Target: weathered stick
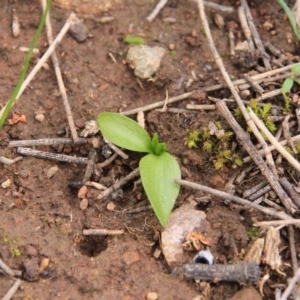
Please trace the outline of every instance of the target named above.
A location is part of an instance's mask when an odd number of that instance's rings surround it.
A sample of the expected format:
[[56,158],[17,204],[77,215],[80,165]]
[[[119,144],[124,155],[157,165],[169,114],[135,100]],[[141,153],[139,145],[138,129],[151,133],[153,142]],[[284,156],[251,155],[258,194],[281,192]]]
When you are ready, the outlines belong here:
[[[250,156],[246,156],[248,157],[243,158],[243,162],[246,163],[250,162],[252,158]],[[300,135],[296,135],[298,136],[291,137],[292,141],[296,142],[300,140]],[[283,146],[287,145],[287,140],[283,140],[283,141],[278,142]],[[258,150],[258,154],[262,156],[264,155],[264,150],[262,149],[260,150]],[[276,149],[274,145],[270,145],[269,148],[270,151],[272,151]]]
[[18,147],[17,150],[17,152],[24,155],[36,157],[41,158],[45,158],[47,159],[59,161],[71,163],[86,164],[87,164],[88,159],[84,157],[74,157],[66,155],[41,151],[35,150],[28,148],[22,147]]
[[20,279],[17,279],[13,285],[10,289],[2,298],[2,300],[10,300],[13,296],[20,286],[22,282]]
[[0,259],[0,267],[6,274],[10,276],[14,276],[15,274],[12,269],[5,264],[1,258]]
[[83,230],[83,235],[120,235],[124,233],[124,231],[123,229],[119,230],[100,229],[85,229],[87,230]]
[[281,300],[287,300],[287,299],[292,292],[293,289],[299,280],[300,278],[300,269],[299,267],[296,273],[292,279],[283,293],[280,299]]
[[254,203],[244,199],[224,192],[205,186],[195,183],[180,179],[175,179],[175,183],[177,183],[183,186],[194,189],[200,190],[204,192],[209,193],[227,200],[236,202],[236,203],[247,206],[247,207],[256,209],[268,215],[273,216],[280,219],[287,220],[296,220],[284,212],[278,212],[274,210]]
[[[59,62],[55,49],[54,49],[51,55],[52,63],[53,64],[59,88],[63,101],[67,117],[68,122],[70,129],[72,137],[76,144],[79,140],[72,114],[66,91],[61,72],[59,65]],[[53,36],[51,23],[50,18],[50,14],[49,11],[46,17],[46,23],[47,35],[49,44],[50,46],[53,42]],[[45,12],[46,6],[46,0],[42,0],[43,11],[44,10]]]
[[219,264],[211,265],[192,263],[183,265],[183,276],[188,280],[202,280],[215,282],[224,281],[237,282],[241,284],[253,284],[257,282],[260,278],[261,272],[259,266],[256,262],[241,262],[243,263],[228,265],[221,265]]
[[[73,139],[69,138],[44,138],[46,139],[28,140],[22,140],[10,141],[8,147],[24,147],[35,146],[54,145],[73,144],[75,144],[74,143]],[[86,139],[84,138],[79,138],[76,144],[82,144],[86,143]]]
[[245,11],[245,15],[246,15],[249,26],[255,43],[262,56],[262,57],[264,64],[264,65],[267,70],[268,71],[272,69],[269,61],[269,57],[265,51],[264,45],[263,44],[260,38],[257,30],[252,17],[250,9],[246,0],[241,0],[241,3]]
[[252,225],[257,227],[264,226],[273,226],[290,225],[300,225],[300,219],[289,219],[285,220],[280,220],[266,221],[256,222]]
[[295,246],[295,240],[294,229],[292,225],[288,225],[288,232],[289,240],[290,252],[291,256],[292,264],[294,275],[296,274],[298,267],[297,256]]
[[106,197],[116,190],[123,186],[125,184],[129,181],[136,177],[139,173],[139,169],[137,168],[132,171],[132,172],[122,179],[118,181],[110,187],[108,188],[97,196],[97,199],[102,199]]
[[264,124],[257,116],[252,110],[253,109],[249,108],[249,114],[254,122],[265,135],[268,140],[273,144],[276,149],[294,168],[300,172],[300,165],[298,161],[289,153],[285,150],[277,140],[269,131],[265,126]]

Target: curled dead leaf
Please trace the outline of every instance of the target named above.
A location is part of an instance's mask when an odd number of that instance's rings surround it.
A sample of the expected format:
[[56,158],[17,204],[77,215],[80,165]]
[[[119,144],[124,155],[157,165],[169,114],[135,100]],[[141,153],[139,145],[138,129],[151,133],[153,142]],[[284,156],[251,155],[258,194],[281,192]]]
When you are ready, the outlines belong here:
[[11,119],[8,119],[8,123],[9,125],[13,125],[19,122],[26,123],[27,121],[25,115],[19,115],[15,113],[14,112]]

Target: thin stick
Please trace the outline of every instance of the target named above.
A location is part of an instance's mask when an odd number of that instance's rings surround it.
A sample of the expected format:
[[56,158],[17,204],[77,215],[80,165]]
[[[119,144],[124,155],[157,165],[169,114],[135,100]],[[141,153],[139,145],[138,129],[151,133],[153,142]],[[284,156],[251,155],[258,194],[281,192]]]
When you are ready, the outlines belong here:
[[298,219],[289,219],[285,220],[278,220],[266,221],[256,222],[252,225],[256,227],[267,226],[279,226],[286,225],[284,226],[291,225],[300,225],[300,220]]
[[13,296],[20,286],[22,282],[20,279],[17,279],[13,285],[10,289],[2,298],[2,300],[10,300]]
[[288,225],[289,243],[291,256],[292,264],[294,275],[296,274],[298,267],[297,257],[296,253],[295,244],[295,239],[294,230],[292,225]]
[[246,198],[259,190],[264,187],[268,184],[266,181],[262,181],[262,182],[243,192],[243,197]]
[[205,104],[201,105],[191,104],[187,104],[186,107],[186,109],[197,110],[215,110],[216,108],[216,106],[214,105]]
[[106,197],[119,188],[126,184],[126,183],[134,178],[139,175],[139,170],[140,169],[136,168],[128,175],[122,179],[118,181],[110,187],[105,190],[104,192],[100,193],[97,197],[97,199],[102,199]]
[[248,207],[256,209],[268,215],[276,217],[280,219],[287,220],[295,220],[290,216],[283,212],[277,212],[273,210],[251,202],[242,198],[211,188],[203,185],[198,184],[184,180],[179,179],[175,179],[175,183],[177,183],[183,186],[194,189],[200,190],[204,192],[206,192],[230,201],[233,201],[239,204],[244,205]]
[[246,17],[244,8],[243,6],[239,6],[238,9],[238,15],[241,26],[241,27],[246,38],[250,49],[252,51],[256,50],[255,49],[254,44],[252,38],[250,29],[248,25]]
[[118,154],[116,153],[115,152],[112,156],[103,162],[102,163],[98,163],[97,166],[100,170],[101,169],[109,165],[117,158]]
[[280,299],[281,300],[287,300],[287,299],[292,292],[292,291],[299,280],[300,278],[300,269],[299,267],[296,273],[292,279],[283,293]]
[[199,113],[199,111],[187,109],[177,108],[168,108],[168,107],[164,109],[157,109],[155,110],[162,113],[165,112],[177,113]]
[[[203,3],[206,7],[211,8],[215,10],[218,10],[223,12],[227,12],[229,13],[234,12],[234,7],[230,6],[226,6],[217,4],[212,2],[204,1],[203,2]],[[190,1],[197,2],[197,0],[196,0],[192,0]]]
[[287,152],[277,140],[269,131],[265,126],[264,124],[257,116],[252,110],[253,109],[249,108],[249,114],[254,122],[265,135],[270,142],[272,143],[275,148],[296,170],[300,171],[300,165],[298,161],[289,153]]
[[44,158],[52,160],[60,161],[64,162],[82,164],[87,164],[88,160],[87,158],[83,157],[74,157],[66,155],[41,151],[35,150],[28,148],[22,147],[18,147],[17,150],[17,152],[24,155],[36,157],[40,158]]
[[83,230],[83,235],[120,235],[124,233],[124,231],[123,229],[119,230],[100,229],[85,229],[87,230]]
[[261,96],[264,92],[264,89],[256,82],[253,80],[252,79],[248,74],[244,74],[244,78],[246,79],[256,92],[258,92]]
[[265,194],[271,190],[271,186],[269,184],[267,185],[254,193],[251,196],[250,195],[248,199],[251,201],[253,201],[261,196]]
[[[291,137],[292,141],[296,142],[300,140],[300,135],[296,135],[298,136]],[[245,163],[246,163],[250,162],[252,158],[249,156],[248,156],[243,159],[244,164]],[[288,141],[287,140],[283,140],[283,141],[278,142],[283,146],[287,145]],[[264,154],[264,150],[262,149],[260,150],[258,150],[258,154],[263,156]],[[272,151],[276,149],[274,145],[270,145],[269,148],[270,151]]]
[[6,274],[10,276],[14,276],[15,274],[12,269],[5,264],[1,258],[0,259],[0,267]]
[[[295,63],[284,67],[273,70],[263,73],[252,76],[251,75],[251,79],[256,81],[261,80],[267,77],[283,72],[288,71],[294,66],[298,64],[299,63]],[[166,100],[162,100],[154,103],[133,109],[127,111],[121,112],[121,114],[126,115],[130,115],[138,113],[140,111],[148,111],[163,106]],[[197,90],[191,92],[185,93],[181,95],[169,98],[168,101],[169,104],[172,103],[187,99],[188,98]],[[222,88],[226,87],[226,84],[218,84],[213,86],[199,89],[202,90],[200,91],[206,92],[218,90]],[[248,84],[247,88],[251,86],[249,85],[245,79],[240,79],[232,82],[233,86],[244,84]],[[283,75],[288,78],[288,75]],[[258,99],[262,100],[262,97]]]
[[262,58],[265,66],[268,71],[272,69],[269,60],[269,56],[266,54],[264,46],[260,38],[252,17],[250,9],[246,0],[241,0],[241,3],[245,11],[245,12],[250,29],[255,43],[258,49],[262,55]]
[[[70,144],[74,144],[74,143],[73,139],[69,138],[44,138],[46,139],[28,140],[22,140],[10,141],[8,147],[22,147],[35,146],[54,145],[59,145]],[[82,144],[86,143],[86,139],[84,138],[79,138],[77,143],[75,144]]]
[[127,160],[129,156],[116,146],[110,142],[105,138],[104,137],[104,142],[116,153],[124,159]]
[[[53,64],[59,88],[63,101],[67,117],[68,122],[70,129],[72,137],[76,144],[79,140],[71,110],[66,91],[61,72],[59,65],[59,61],[54,48],[52,55],[51,53],[52,64]],[[50,46],[53,42],[53,36],[51,23],[50,18],[50,13],[49,11],[46,17],[46,23],[47,35],[49,44]],[[46,0],[42,0],[43,11],[45,11],[46,7]]]
[[292,149],[295,155],[296,154],[298,153],[298,152],[292,140],[291,141],[291,136],[289,128],[290,128],[289,119],[292,116],[290,115],[286,115],[282,123],[283,135],[286,140],[287,140],[289,145]]
[[160,0],[157,4],[153,11],[150,14],[147,18],[147,21],[152,22],[158,14],[160,11],[166,4],[168,0]]
[[[21,87],[14,103],[16,103],[16,102],[22,94],[27,86],[50,56],[54,50],[58,45],[61,41],[62,39],[69,29],[73,21],[76,16],[74,13],[71,13],[62,29],[48,49],[41,58],[38,62],[24,81]],[[5,108],[5,106],[1,109],[0,113],[0,117],[1,117]]]
[[[165,100],[163,100],[152,104],[141,107],[126,111],[122,112],[121,113],[121,114],[126,115],[131,115],[139,112],[140,111],[146,111],[154,109],[164,105],[165,104]],[[178,96],[169,98],[168,101],[169,104],[172,103],[182,100],[186,99],[191,96],[193,92],[189,92]]]
[[5,164],[10,165],[19,161],[23,159],[24,158],[20,156],[15,158],[16,159],[9,159],[3,156],[0,156],[0,162],[1,162]]

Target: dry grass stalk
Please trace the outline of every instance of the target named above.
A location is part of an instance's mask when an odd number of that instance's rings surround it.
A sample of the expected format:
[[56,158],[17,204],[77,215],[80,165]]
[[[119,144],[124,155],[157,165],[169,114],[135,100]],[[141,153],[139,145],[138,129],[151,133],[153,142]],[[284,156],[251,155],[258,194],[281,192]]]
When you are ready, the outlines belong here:
[[[63,80],[61,71],[59,66],[59,62],[55,49],[54,49],[51,55],[52,63],[54,67],[60,92],[62,97],[67,117],[68,122],[70,129],[72,137],[75,143],[79,142],[79,138],[76,129],[72,114],[72,113],[68,99],[65,86]],[[49,45],[53,44],[53,38],[52,27],[50,19],[50,13],[48,13],[46,17],[46,24],[47,34]],[[42,0],[43,11],[44,10],[45,12],[46,6],[46,0]]]

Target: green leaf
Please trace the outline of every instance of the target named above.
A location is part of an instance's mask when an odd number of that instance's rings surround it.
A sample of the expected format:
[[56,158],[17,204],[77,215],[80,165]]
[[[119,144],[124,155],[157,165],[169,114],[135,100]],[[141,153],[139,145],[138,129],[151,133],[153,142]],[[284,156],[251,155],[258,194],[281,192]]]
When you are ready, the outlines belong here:
[[285,94],[288,92],[290,92],[290,91],[292,87],[294,82],[293,78],[289,77],[287,78],[286,78],[282,86],[282,93]]
[[142,37],[130,35],[126,35],[124,39],[125,42],[131,45],[139,45],[144,44],[144,39]]
[[145,155],[140,161],[139,166],[142,183],[148,198],[155,213],[162,226],[166,226],[170,214],[173,208],[181,186],[173,182],[174,180],[181,177],[181,173],[180,168],[175,158],[167,152],[163,152],[159,157],[153,154]]
[[291,72],[295,74],[296,76],[300,76],[300,64],[295,65],[293,68],[292,66]]
[[97,121],[99,127],[104,137],[112,143],[120,147],[130,150],[134,151],[141,152],[153,153],[151,145],[151,140],[148,134],[138,123],[127,117],[117,113],[103,112],[98,116]]
[[155,133],[151,141],[152,153],[159,156],[160,155],[167,150],[167,147],[165,143],[159,143],[158,135],[159,134]]

